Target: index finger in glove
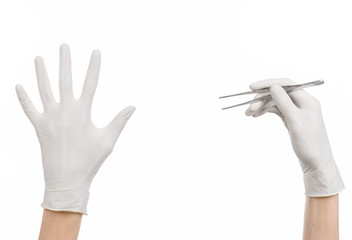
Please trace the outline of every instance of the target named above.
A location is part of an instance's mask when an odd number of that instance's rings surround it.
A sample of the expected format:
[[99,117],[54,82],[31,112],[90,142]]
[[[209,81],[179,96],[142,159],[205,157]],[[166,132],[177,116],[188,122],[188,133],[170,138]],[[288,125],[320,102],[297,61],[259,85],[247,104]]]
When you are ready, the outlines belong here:
[[91,55],[91,57],[88,69],[81,96],[82,99],[90,104],[91,106],[93,99],[97,86],[99,77],[101,60],[101,55],[99,50],[95,50]]

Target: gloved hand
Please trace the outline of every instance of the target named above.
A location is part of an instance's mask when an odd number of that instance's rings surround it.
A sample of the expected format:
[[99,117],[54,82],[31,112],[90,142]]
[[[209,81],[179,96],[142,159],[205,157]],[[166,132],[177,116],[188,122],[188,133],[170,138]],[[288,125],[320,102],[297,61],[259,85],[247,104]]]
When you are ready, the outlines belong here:
[[92,54],[82,93],[79,99],[74,99],[72,88],[71,60],[69,47],[64,43],[60,49],[60,68],[59,77],[60,103],[56,102],[53,96],[45,66],[41,56],[35,59],[36,71],[39,91],[44,109],[43,114],[37,111],[21,85],[16,86],[17,95],[25,113],[33,125],[40,143],[45,182],[45,192],[42,207],[56,211],[67,211],[87,214],[87,206],[89,195],[89,190],[92,180],[102,164],[112,151],[116,141],[128,120],[136,109],[132,106],[125,108],[104,128],[96,128],[91,120],[91,110],[92,102],[98,81],[101,57],[100,52],[96,49]]
[[[273,79],[261,81],[251,84],[250,87],[253,90],[269,87],[272,100],[251,104],[246,111],[246,115],[256,117],[260,116],[267,112],[271,112],[280,116],[288,130],[291,140],[292,146],[298,158],[304,174],[305,194],[311,197],[316,197],[333,195],[341,192],[344,188],[344,184],[338,169],[334,160],[322,115],[319,101],[303,90],[297,90],[287,94],[285,90],[279,86],[296,84],[286,77],[281,79]],[[266,94],[259,94],[255,97],[260,97]]]

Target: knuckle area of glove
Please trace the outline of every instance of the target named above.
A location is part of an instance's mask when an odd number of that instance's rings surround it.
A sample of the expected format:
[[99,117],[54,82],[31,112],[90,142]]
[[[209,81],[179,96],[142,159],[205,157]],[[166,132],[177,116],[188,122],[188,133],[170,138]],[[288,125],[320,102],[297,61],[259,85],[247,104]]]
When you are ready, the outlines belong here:
[[321,105],[318,99],[314,97],[313,96],[310,102],[310,106],[314,108],[319,110],[321,109]]

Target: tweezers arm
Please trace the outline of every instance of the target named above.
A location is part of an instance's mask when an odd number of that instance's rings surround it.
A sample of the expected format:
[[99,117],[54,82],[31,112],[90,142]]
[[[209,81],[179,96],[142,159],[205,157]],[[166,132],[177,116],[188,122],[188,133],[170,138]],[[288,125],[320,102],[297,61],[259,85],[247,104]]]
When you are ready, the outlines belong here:
[[292,85],[282,86],[285,91],[288,92],[292,92],[292,91],[300,89],[309,87],[316,86],[320,85],[324,83],[324,80],[316,80],[316,81],[300,84]]
[[252,100],[245,102],[235,105],[234,105],[227,107],[221,109],[224,110],[240,106],[253,103],[262,101],[269,100],[271,99],[271,95],[270,94],[259,98],[256,98]]
[[270,88],[263,88],[261,89],[250,91],[243,92],[235,94],[228,95],[219,97],[220,99],[225,98],[237,96],[249,94],[260,93],[265,93],[270,91]]

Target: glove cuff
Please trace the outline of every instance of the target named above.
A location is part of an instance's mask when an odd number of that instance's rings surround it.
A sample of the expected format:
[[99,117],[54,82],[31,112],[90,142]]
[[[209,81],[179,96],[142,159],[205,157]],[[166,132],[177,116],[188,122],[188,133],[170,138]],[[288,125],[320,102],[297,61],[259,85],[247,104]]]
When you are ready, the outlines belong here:
[[87,207],[89,196],[89,188],[74,188],[70,189],[52,190],[45,189],[43,203],[40,205],[44,208],[54,211],[61,211],[74,212],[81,213],[87,215]]
[[332,161],[328,161],[323,164],[320,168],[313,171],[309,173],[304,174],[305,195],[309,197],[321,197],[334,195],[342,192],[345,188],[342,178],[336,164],[332,158]]

